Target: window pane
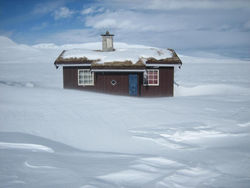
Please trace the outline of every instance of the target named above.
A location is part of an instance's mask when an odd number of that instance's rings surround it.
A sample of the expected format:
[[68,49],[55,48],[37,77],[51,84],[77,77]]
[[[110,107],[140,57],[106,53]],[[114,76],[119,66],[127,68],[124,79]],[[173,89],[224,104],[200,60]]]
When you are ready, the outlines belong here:
[[93,73],[89,70],[79,70],[78,73],[78,81],[79,85],[93,85],[94,83],[93,77]]
[[159,76],[159,71],[157,70],[147,70],[147,77],[148,85],[159,85],[159,80],[158,82]]

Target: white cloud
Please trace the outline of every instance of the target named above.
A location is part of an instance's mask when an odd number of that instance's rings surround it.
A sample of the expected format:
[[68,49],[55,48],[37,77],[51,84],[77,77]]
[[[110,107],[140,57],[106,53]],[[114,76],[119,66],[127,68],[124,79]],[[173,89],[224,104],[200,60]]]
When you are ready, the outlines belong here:
[[70,10],[66,7],[60,7],[59,9],[54,11],[53,16],[54,14],[54,19],[57,20],[59,19],[71,17],[74,13],[74,11]]
[[232,47],[247,46],[249,42],[248,35],[250,34],[241,31],[242,25],[239,23],[245,23],[245,29],[250,26],[245,15],[248,15],[247,10],[237,11],[239,10],[223,10],[217,11],[213,9],[209,10],[184,10],[160,11],[147,11],[131,9],[127,10],[122,9],[112,10],[107,9],[106,11],[98,14],[91,14],[85,17],[85,26],[94,31],[104,32],[108,28],[115,36],[115,40],[131,43],[136,43],[161,47],[167,47],[181,49],[207,49]]
[[45,2],[37,4],[34,8],[32,12],[34,14],[46,14],[52,12],[56,9],[57,9],[64,4],[65,4],[65,1],[49,1],[51,2],[43,3]]
[[107,18],[108,19],[104,19],[97,22],[92,25],[94,28],[102,29],[103,28],[113,28],[117,26],[117,21],[115,19],[111,19]]
[[86,15],[94,12],[96,11],[91,7],[89,8],[83,9],[81,12],[82,15]]
[[166,10],[187,9],[227,9],[250,8],[250,1],[248,0],[132,0],[104,0],[105,5],[106,4],[111,5],[118,7],[132,7],[135,9],[145,9],[162,10]]
[[154,1],[149,1],[149,3],[147,7],[149,9],[163,9],[167,10],[172,9],[226,9],[245,8],[250,7],[250,5],[249,1],[245,0],[236,0],[238,1],[232,0],[186,0],[152,0]]
[[99,8],[95,7],[90,7],[88,8],[83,8],[80,13],[82,14],[80,15],[85,15],[83,16],[95,13],[99,13],[104,11],[104,8],[103,7]]
[[157,32],[162,32],[172,30],[178,30],[186,28],[186,24],[182,21],[176,22],[175,21],[168,18],[168,15],[164,14],[150,14],[139,12],[118,10],[120,11],[107,11],[104,13],[92,16],[88,16],[85,23],[87,27],[92,27],[98,29],[117,29],[127,31],[142,32],[140,31]]
[[249,26],[246,15],[248,15],[247,11],[243,11],[233,10],[235,11],[223,10],[218,11],[212,10],[205,10],[207,11],[195,10],[190,11],[188,10],[158,11],[125,10],[119,9],[117,10],[107,10],[103,12],[97,14],[93,14],[86,16],[84,20],[85,26],[96,29],[114,29],[133,32],[157,32],[196,31],[196,30],[203,31],[219,31],[223,32],[232,31],[240,31],[242,28],[239,23],[245,23],[244,27],[246,30]]

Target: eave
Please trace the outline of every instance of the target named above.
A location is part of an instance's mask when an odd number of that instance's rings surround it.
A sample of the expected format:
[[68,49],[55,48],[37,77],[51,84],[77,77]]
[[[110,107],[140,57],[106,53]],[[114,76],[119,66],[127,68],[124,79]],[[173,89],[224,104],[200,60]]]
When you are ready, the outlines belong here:
[[112,62],[110,62],[98,63],[99,59],[93,60],[87,59],[86,57],[76,58],[63,58],[63,54],[65,53],[65,50],[60,54],[54,63],[57,69],[59,66],[68,67],[79,67],[83,66],[87,67],[91,67],[91,69],[140,69],[144,69],[147,67],[153,66],[160,67],[173,67],[178,66],[178,67],[182,65],[182,62],[174,50],[170,49],[168,49],[172,52],[173,56],[169,58],[161,59],[148,58],[144,63],[139,60],[138,62],[134,64],[130,61]]

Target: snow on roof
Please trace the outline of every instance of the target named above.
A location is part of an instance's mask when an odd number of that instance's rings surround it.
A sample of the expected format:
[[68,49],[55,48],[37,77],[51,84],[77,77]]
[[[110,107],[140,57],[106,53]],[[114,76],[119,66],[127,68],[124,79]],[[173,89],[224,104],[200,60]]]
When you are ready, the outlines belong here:
[[115,51],[109,52],[104,52],[100,50],[93,50],[93,46],[91,46],[91,49],[83,48],[78,48],[66,50],[62,55],[63,60],[64,59],[77,58],[86,58],[90,60],[98,60],[97,64],[102,64],[108,62],[119,62],[130,61],[134,64],[141,60],[149,58],[153,58],[157,60],[169,58],[171,58],[173,55],[171,51],[166,49],[155,48],[146,46],[136,45],[130,45],[122,43],[119,43],[116,47]]

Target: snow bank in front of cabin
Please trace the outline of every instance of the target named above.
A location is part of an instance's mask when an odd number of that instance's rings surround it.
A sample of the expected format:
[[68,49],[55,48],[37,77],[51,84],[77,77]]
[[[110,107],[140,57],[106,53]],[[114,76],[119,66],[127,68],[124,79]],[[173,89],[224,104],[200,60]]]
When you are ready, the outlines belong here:
[[193,96],[212,95],[218,95],[225,96],[234,94],[237,95],[248,95],[250,92],[250,88],[246,88],[238,86],[226,84],[206,84],[204,85],[199,85],[191,87],[191,86],[175,86],[174,91],[175,89],[174,95],[177,96]]
[[145,46],[135,45],[128,45],[124,44],[120,43],[122,44],[117,44],[115,51],[107,52],[103,52],[99,50],[87,49],[80,48],[76,49],[66,50],[62,57],[66,59],[69,58],[77,58],[86,57],[87,59],[94,60],[99,60],[98,63],[113,62],[121,61],[122,62],[126,61],[130,61],[134,64],[138,62],[141,59],[154,58],[158,60],[161,59],[171,58],[172,56],[172,52],[166,49],[154,48]]

